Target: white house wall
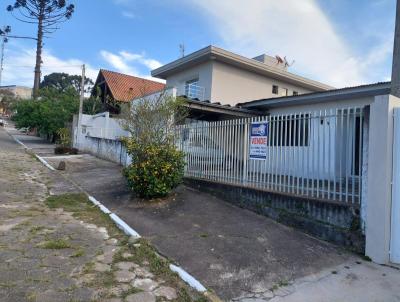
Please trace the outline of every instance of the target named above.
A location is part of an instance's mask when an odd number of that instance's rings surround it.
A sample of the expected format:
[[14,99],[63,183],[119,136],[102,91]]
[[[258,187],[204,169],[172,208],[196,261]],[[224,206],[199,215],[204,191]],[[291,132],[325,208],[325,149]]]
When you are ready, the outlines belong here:
[[195,79],[199,79],[198,85],[205,89],[204,94],[204,100],[211,100],[212,80],[212,62],[207,62],[177,73],[168,77],[165,85],[169,88],[177,88],[177,96],[185,95],[185,86],[186,82]]
[[[288,95],[292,95],[293,91],[297,91],[300,95],[311,91],[302,87],[270,78],[256,73],[247,71],[237,67],[220,62],[214,60],[213,64],[212,75],[212,88],[211,99],[216,102],[221,102],[221,104],[227,104],[234,105],[238,103],[260,99],[271,98],[281,96],[281,88],[287,88],[289,91]],[[272,93],[272,85],[279,85],[279,94],[277,95]]]

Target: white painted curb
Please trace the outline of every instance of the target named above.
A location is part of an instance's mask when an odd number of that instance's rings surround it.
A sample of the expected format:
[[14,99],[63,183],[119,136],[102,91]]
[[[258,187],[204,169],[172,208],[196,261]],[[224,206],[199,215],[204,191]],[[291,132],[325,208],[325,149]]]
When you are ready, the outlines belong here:
[[51,166],[48,162],[41,157],[36,154],[35,153],[35,157],[41,162],[49,169],[53,171],[55,171],[55,168]]
[[94,198],[94,197],[89,195],[88,198],[95,206],[99,206],[100,204],[101,203]]
[[205,287],[198,281],[192,276],[184,270],[176,265],[170,264],[170,269],[174,272],[175,272],[179,275],[181,279],[191,286],[193,288],[200,292],[205,292],[207,291]]
[[117,225],[124,233],[130,236],[137,238],[141,238],[141,236],[127,224],[119,217],[116,214],[112,213],[111,212],[110,217]]
[[15,141],[21,145],[26,149],[31,149],[29,148],[23,143],[18,139],[12,135],[11,135]]

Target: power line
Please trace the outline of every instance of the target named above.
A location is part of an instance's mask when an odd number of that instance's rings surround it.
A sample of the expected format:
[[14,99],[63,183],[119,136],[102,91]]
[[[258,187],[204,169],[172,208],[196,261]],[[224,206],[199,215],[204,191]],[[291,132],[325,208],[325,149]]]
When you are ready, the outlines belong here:
[[[42,65],[42,68],[82,68],[82,65]],[[32,65],[16,65],[8,64],[4,66],[6,67],[5,68],[9,67],[22,68],[34,68],[34,66]]]

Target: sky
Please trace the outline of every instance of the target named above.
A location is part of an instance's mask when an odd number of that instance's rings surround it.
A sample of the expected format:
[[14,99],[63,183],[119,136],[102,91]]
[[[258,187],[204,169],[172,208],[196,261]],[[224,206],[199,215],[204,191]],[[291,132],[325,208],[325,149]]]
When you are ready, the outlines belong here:
[[[80,66],[86,63],[88,76],[95,80],[100,68],[108,69],[151,79],[150,71],[180,57],[179,44],[185,44],[185,55],[210,45],[214,45],[251,58],[264,53],[274,56],[279,55],[295,62],[288,71],[337,87],[343,87],[390,80],[395,16],[395,0],[168,0],[66,0],[76,6],[72,19],[60,25],[60,29],[44,41],[43,76],[52,72],[63,72],[71,74],[80,74]],[[35,41],[11,39],[6,46],[2,85],[19,85],[32,86],[36,47]],[[21,23],[6,11],[6,6],[16,0],[0,0],[0,26],[10,25],[14,35],[36,36],[35,25]]]

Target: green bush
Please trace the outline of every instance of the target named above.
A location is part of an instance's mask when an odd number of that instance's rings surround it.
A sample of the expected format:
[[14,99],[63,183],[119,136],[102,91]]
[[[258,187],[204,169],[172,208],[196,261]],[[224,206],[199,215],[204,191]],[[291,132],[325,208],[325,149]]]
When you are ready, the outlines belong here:
[[124,174],[128,181],[130,188],[141,197],[146,198],[150,198],[163,197],[167,195],[176,187],[181,183],[183,178],[185,165],[183,152],[176,149],[175,145],[171,144],[141,144],[131,138],[125,138],[123,141],[128,153],[132,159],[132,163],[124,169]]

